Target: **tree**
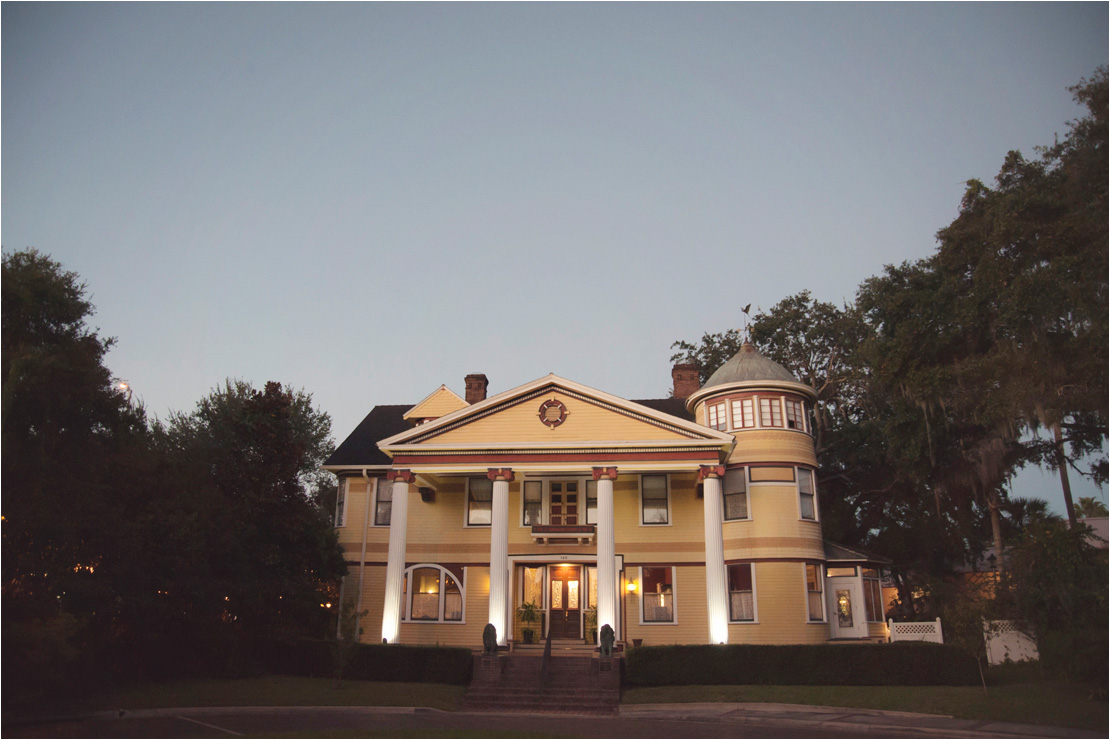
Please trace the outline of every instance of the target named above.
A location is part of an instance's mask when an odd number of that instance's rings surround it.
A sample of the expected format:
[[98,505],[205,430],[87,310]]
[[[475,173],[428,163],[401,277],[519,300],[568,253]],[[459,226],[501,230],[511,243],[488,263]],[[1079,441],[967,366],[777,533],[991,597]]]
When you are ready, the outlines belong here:
[[1107,517],[1110,513],[1106,505],[1102,502],[1093,497],[1079,497],[1077,509],[1080,517],[1087,518],[1092,518]]

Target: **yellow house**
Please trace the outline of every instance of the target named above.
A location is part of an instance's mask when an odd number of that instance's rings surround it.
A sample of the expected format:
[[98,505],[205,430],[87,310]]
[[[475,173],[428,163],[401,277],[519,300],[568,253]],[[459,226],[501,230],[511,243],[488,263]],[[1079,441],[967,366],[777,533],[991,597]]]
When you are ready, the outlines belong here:
[[[886,637],[879,575],[882,559],[823,541],[810,410],[815,392],[748,344],[699,387],[696,365],[675,365],[673,397],[633,402],[552,374],[487,398],[485,375],[468,375],[464,399],[443,385],[416,405],[376,406],[324,464],[339,477],[335,524],[350,567],[342,597],[362,614],[363,641],[478,646],[487,623],[495,626],[499,644],[544,639],[591,642],[602,625],[612,626],[617,641],[650,644],[731,643],[817,643],[832,639],[879,640]],[[534,603],[540,622],[522,623],[517,608]]]

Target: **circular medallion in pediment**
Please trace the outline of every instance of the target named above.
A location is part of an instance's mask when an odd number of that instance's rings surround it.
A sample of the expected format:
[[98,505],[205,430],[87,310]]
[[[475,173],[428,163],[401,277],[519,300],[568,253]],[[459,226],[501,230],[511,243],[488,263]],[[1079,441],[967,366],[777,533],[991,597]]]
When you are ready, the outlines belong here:
[[556,399],[550,399],[543,402],[540,407],[538,415],[541,422],[551,428],[561,425],[566,419],[568,412],[566,406],[560,401]]

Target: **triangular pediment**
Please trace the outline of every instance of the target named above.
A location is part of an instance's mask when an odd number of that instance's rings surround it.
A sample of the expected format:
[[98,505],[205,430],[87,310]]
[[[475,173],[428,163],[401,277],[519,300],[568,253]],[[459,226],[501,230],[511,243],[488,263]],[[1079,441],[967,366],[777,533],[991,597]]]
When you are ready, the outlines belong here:
[[617,446],[675,444],[718,445],[732,444],[732,437],[700,425],[553,375],[545,377],[477,403],[382,441],[379,446],[384,450],[420,447],[449,447],[453,449],[482,449],[520,447]]
[[465,400],[442,384],[439,388],[405,413],[403,418],[408,420],[437,419],[468,406]]

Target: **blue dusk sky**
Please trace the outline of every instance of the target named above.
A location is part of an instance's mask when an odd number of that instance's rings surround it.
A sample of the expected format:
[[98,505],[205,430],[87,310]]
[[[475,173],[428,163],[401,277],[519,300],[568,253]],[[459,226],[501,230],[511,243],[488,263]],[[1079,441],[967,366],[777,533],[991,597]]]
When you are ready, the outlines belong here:
[[[416,403],[443,383],[461,395],[466,373],[485,372],[495,394],[552,372],[626,398],[666,397],[670,389],[671,343],[742,326],[741,306],[765,309],[805,288],[822,301],[852,301],[859,284],[889,264],[926,257],[935,249],[935,233],[955,218],[967,179],[991,181],[1011,148],[1032,155],[1082,113],[1067,90],[1108,61],[1107,3],[783,4],[413,4],[3,3],[2,12],[2,241],[6,251],[35,247],[81,275],[98,310],[93,324],[118,340],[107,362],[157,417],[188,409],[227,377],[279,381],[311,392],[341,441],[376,403]],[[1014,493],[1041,496],[1063,510],[1055,474],[1023,473]],[[1077,481],[1077,496],[1106,493]]]

